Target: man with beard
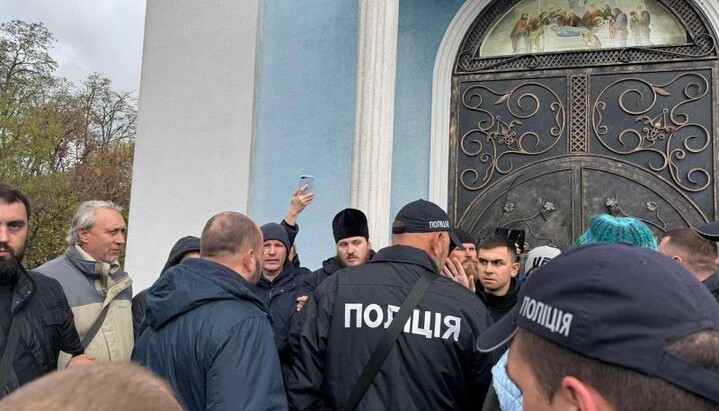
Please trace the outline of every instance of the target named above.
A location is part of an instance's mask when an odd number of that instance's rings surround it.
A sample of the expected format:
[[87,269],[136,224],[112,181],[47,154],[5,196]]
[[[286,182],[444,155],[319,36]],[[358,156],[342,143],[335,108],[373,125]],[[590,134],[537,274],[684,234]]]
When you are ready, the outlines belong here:
[[516,303],[520,284],[515,278],[520,268],[515,245],[507,236],[493,235],[485,238],[480,243],[478,256],[479,266],[479,280],[484,290],[478,290],[477,294],[483,301],[491,313],[493,320],[497,321],[513,308]]
[[397,315],[408,296],[420,281],[424,284],[429,279],[428,287],[415,306],[408,321],[398,323],[404,332],[388,345],[388,354],[367,388],[358,398],[357,410],[394,409],[445,409],[468,410],[480,409],[490,381],[490,368],[494,357],[481,354],[476,348],[477,337],[492,323],[485,306],[471,293],[449,279],[438,274],[448,255],[450,241],[460,244],[452,230],[447,213],[434,203],[418,200],[408,204],[399,211],[392,225],[392,246],[382,249],[368,263],[347,268],[323,281],[296,317],[301,332],[291,334],[289,344],[293,362],[285,371],[290,409],[345,409],[372,354]]
[[461,247],[455,247],[451,248],[449,256],[450,258],[460,262],[465,271],[467,277],[472,276],[476,279],[478,279],[476,265],[478,257],[475,239],[473,237],[470,233],[460,228],[455,228],[454,233],[461,242]]
[[3,353],[0,374],[0,398],[24,384],[56,369],[60,349],[74,356],[70,361],[70,365],[91,362],[93,357],[83,355],[83,350],[73,322],[73,315],[59,283],[55,280],[34,272],[29,272],[21,265],[28,233],[30,206],[28,199],[19,191],[5,184],[0,184],[0,305],[2,312],[0,316],[0,349]]
[[297,300],[297,310],[301,309],[304,304],[320,283],[340,269],[364,264],[372,258],[374,254],[370,244],[367,218],[362,211],[347,207],[334,216],[332,223],[333,233],[336,244],[336,255],[324,261],[322,267],[311,274],[300,288]]

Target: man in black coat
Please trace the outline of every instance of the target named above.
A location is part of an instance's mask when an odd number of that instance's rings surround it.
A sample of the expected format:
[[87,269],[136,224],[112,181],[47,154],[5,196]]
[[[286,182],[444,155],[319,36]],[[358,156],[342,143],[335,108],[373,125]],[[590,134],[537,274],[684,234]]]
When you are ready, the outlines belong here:
[[295,304],[300,286],[304,283],[308,273],[299,270],[297,266],[287,257],[291,246],[287,231],[286,226],[275,223],[268,223],[261,227],[263,238],[262,275],[253,291],[267,306],[270,312],[277,348],[283,350],[286,340],[290,319],[295,311]]
[[336,245],[336,255],[323,261],[322,267],[311,274],[300,288],[297,301],[297,310],[301,308],[320,283],[340,269],[364,264],[371,259],[374,255],[369,238],[369,232],[367,218],[362,211],[347,207],[334,216],[332,223],[333,233]]
[[379,251],[370,262],[338,271],[323,281],[298,315],[299,333],[290,335],[289,344],[292,358],[285,375],[291,409],[343,408],[371,354],[411,290],[425,272],[436,275],[385,360],[380,370],[358,404],[357,409],[372,410],[384,409],[421,410],[480,409],[488,387],[493,357],[479,352],[476,348],[476,339],[492,322],[484,305],[467,289],[438,274],[447,256],[452,235],[448,215],[435,204],[420,200],[406,205],[398,214],[393,224],[392,246]]
[[505,236],[497,235],[491,235],[481,240],[478,253],[478,274],[482,289],[477,290],[477,294],[488,308],[494,321],[498,321],[516,305],[520,284],[516,278],[520,266],[515,246],[512,240]]
[[0,375],[0,398],[24,384],[56,369],[60,349],[74,356],[70,361],[69,366],[92,361],[92,357],[84,356],[82,346],[74,325],[73,314],[69,306],[62,288],[57,281],[38,273],[26,271],[21,264],[27,238],[30,207],[28,199],[19,191],[4,184],[0,184],[0,349],[4,354],[9,341],[10,330],[14,321],[20,326],[19,339],[9,369]]

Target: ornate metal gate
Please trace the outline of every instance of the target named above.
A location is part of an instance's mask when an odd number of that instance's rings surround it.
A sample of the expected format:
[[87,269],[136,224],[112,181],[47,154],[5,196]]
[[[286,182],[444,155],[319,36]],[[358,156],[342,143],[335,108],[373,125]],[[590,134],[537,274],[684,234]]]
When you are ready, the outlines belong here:
[[[546,11],[545,0],[505,0],[495,2],[484,10],[466,35],[455,65],[453,80],[450,162],[450,213],[458,224],[479,237],[493,231],[496,226],[525,229],[530,245],[553,244],[566,248],[580,235],[590,215],[601,213],[636,216],[646,222],[659,234],[669,228],[699,224],[717,217],[717,146],[716,142],[717,94],[716,80],[718,73],[716,38],[692,0],[645,0],[628,14],[620,10],[624,0],[614,0],[615,8],[602,15],[588,6],[578,26],[576,9]],[[572,50],[545,51],[552,40],[558,49],[567,43]],[[658,33],[671,24],[670,17],[676,24],[673,33]],[[648,21],[652,16],[664,26],[652,27]],[[677,43],[679,29],[683,38]]]

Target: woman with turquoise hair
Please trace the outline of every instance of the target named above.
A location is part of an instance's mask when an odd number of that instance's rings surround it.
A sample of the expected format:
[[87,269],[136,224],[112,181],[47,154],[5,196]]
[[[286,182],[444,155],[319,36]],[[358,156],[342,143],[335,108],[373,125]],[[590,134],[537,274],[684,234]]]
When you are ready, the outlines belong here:
[[624,243],[657,251],[657,241],[651,229],[644,222],[632,217],[616,217],[606,214],[591,216],[587,229],[579,238],[576,242],[576,245],[583,245],[597,243]]
[[[579,246],[597,243],[624,243],[657,251],[657,241],[651,229],[644,222],[632,217],[616,217],[606,214],[592,216],[585,231],[577,240],[575,244]],[[493,381],[487,400],[484,405],[483,411],[522,411],[522,396],[520,391],[507,375],[505,368],[508,352],[505,352],[499,361],[492,369]]]

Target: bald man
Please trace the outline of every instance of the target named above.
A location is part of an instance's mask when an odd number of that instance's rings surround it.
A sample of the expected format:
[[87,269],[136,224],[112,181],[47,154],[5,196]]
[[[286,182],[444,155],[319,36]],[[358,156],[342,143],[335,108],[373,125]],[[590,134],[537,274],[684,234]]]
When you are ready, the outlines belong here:
[[260,280],[260,264],[262,252],[262,236],[258,227],[247,217],[237,212],[225,212],[214,216],[207,223],[201,235],[200,258],[188,259],[168,270],[148,291],[145,323],[147,327],[138,340],[132,359],[151,369],[173,386],[184,409],[191,410],[285,409],[287,405],[277,352],[266,306],[250,289]]

